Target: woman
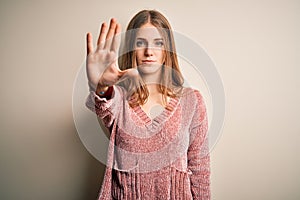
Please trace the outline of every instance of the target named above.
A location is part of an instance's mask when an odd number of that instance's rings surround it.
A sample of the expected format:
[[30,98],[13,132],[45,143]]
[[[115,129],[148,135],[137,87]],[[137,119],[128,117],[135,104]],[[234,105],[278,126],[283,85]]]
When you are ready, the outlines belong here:
[[108,161],[99,199],[206,199],[210,199],[210,162],[207,131],[208,127],[205,103],[199,91],[183,87],[183,78],[179,69],[175,48],[174,40],[170,25],[166,18],[159,11],[149,10],[143,10],[136,14],[129,23],[125,38],[124,51],[118,60],[121,27],[115,19],[111,20],[109,27],[104,22],[101,27],[96,49],[93,48],[91,33],[87,33],[87,74],[89,82],[90,92],[86,105],[100,117],[105,125],[110,131],[110,141],[108,153]]

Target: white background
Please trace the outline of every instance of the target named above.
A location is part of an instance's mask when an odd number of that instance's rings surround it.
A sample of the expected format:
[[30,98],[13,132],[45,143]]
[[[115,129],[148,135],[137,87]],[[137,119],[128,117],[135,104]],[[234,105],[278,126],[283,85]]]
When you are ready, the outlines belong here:
[[247,200],[260,199],[265,200],[300,199],[300,158],[299,154],[300,130],[299,116],[300,110],[299,77],[300,72],[299,63],[300,44],[299,37],[300,1],[267,1],[250,0],[234,1],[142,1],[138,0],[124,1],[46,1],[42,0],[12,1],[0,1],[0,50],[1,54],[0,71],[1,102],[0,107],[0,160],[0,199],[11,200],[18,199],[81,200],[96,199],[103,171],[103,165],[90,155],[80,141],[75,128],[72,115],[72,89],[76,74],[85,57],[85,34],[89,31],[96,35],[101,22],[115,16],[124,27],[133,15],[142,9],[157,9],[167,16],[175,30],[188,36],[203,47],[215,62],[224,84],[226,99],[226,118],[222,136],[211,155],[212,180],[212,197],[216,200]]

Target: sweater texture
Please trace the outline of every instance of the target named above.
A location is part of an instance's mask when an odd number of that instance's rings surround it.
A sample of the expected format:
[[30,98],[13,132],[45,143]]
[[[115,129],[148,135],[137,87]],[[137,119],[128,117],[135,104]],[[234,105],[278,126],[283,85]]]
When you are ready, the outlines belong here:
[[208,138],[208,122],[205,104],[202,96],[198,90],[194,90],[190,88],[184,88],[182,93],[179,97],[170,99],[166,108],[159,113],[156,117],[151,118],[144,112],[140,106],[130,107],[126,95],[124,88],[115,85],[112,97],[108,100],[100,97],[93,92],[90,93],[86,101],[86,106],[100,117],[105,125],[110,131],[110,140],[108,149],[107,164],[101,189],[99,193],[98,200],[111,200],[115,199],[122,200],[152,200],[156,199],[167,200],[206,200],[210,199],[210,162]]

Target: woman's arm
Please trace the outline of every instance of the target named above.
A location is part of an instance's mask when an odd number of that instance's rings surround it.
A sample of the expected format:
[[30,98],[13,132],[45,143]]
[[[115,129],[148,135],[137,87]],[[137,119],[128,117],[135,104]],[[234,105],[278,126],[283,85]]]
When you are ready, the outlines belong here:
[[133,78],[138,75],[137,69],[120,70],[117,62],[121,36],[121,26],[115,19],[111,19],[109,27],[105,23],[102,23],[96,47],[94,49],[92,34],[88,33],[86,38],[87,48],[86,69],[90,94],[87,99],[86,106],[100,117],[106,126],[109,128],[116,116],[117,111],[120,111],[121,102],[123,99],[121,92],[115,85],[119,82],[129,77]]
[[124,99],[124,95],[122,90],[120,87],[116,86],[110,86],[109,88],[104,95],[100,95],[93,91],[91,91],[86,100],[86,106],[92,111],[97,114],[97,115],[103,122],[106,127],[110,127],[115,119],[122,108],[123,103]]
[[194,200],[209,200],[211,195],[210,192],[210,158],[209,151],[208,128],[208,123],[206,109],[205,104],[202,97],[198,91],[195,93],[197,97],[197,105],[195,114],[193,118],[190,139],[190,145],[188,149],[188,168],[192,173],[190,177],[192,195]]

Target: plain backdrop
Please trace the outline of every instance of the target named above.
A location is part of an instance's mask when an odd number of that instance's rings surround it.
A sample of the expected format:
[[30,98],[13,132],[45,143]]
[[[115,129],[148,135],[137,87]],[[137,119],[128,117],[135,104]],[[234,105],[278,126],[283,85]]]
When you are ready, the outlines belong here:
[[186,35],[202,46],[214,61],[224,84],[226,99],[226,117],[221,137],[211,154],[211,176],[212,200],[251,200],[255,199],[268,200],[300,200],[300,158],[299,154],[300,130],[300,93],[300,66],[300,29],[299,25],[300,13],[300,2],[296,0],[276,0],[182,1],[143,1],[139,0],[123,1],[108,1],[92,0],[86,1],[0,0],[0,85],[1,89],[0,120],[0,200],[91,200],[96,199],[102,179],[104,166],[87,151],[77,134],[72,114],[72,100],[73,84],[77,73],[85,58],[85,35],[87,31],[97,35],[100,23],[113,17],[117,18],[124,27],[133,15],[142,9],[156,9],[166,15],[175,30]]

